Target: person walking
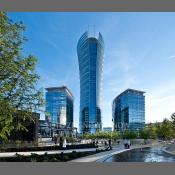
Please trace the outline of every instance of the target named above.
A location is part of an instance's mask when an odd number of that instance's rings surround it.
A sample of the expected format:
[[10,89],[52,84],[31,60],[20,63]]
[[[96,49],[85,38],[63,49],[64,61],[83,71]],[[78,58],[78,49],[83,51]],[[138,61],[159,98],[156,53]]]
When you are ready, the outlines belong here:
[[63,149],[63,139],[61,135],[60,140],[60,149]]
[[55,145],[57,144],[57,136],[55,134],[53,138]]
[[131,144],[129,139],[128,142],[127,148],[130,149]]
[[109,149],[112,150],[111,141],[111,139],[108,140]]
[[96,147],[98,147],[98,139],[95,144]]
[[64,139],[63,144],[63,149],[66,149],[67,142],[65,137]]
[[128,145],[126,138],[124,141],[124,148],[127,149]]

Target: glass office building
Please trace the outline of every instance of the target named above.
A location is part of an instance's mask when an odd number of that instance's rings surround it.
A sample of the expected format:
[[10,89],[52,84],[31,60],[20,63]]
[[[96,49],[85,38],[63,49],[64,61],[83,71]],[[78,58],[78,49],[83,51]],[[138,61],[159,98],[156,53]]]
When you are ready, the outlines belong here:
[[106,132],[112,132],[112,127],[103,127],[103,131]]
[[101,84],[102,74],[104,55],[104,43],[102,35],[99,32],[98,38],[88,36],[88,32],[85,32],[80,38],[78,42],[77,49],[78,60],[79,64],[80,84],[80,119],[79,121],[80,133],[94,133],[98,130],[102,130],[101,113],[100,99],[101,95]]
[[146,92],[130,89],[128,89],[122,93],[114,99],[112,107],[113,120],[114,124],[114,129],[122,132],[123,131],[127,129],[137,131],[141,129],[145,126],[145,98],[144,93]]
[[[63,87],[54,87],[46,88],[46,108],[47,116],[49,116],[51,124],[53,125],[62,126],[73,127],[73,96],[71,92],[66,86],[61,86]],[[46,120],[48,120],[47,118]]]

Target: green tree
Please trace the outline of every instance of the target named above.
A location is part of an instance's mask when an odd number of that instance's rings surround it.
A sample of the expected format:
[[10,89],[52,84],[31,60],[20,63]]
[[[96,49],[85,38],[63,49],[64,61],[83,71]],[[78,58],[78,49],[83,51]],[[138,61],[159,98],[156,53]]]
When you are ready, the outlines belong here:
[[171,116],[172,125],[174,133],[175,133],[175,114],[174,112]]
[[102,131],[98,131],[100,132],[96,132],[95,136],[96,134],[96,138],[103,139],[110,139],[111,137],[111,133],[110,132]]
[[116,131],[113,131],[112,134],[112,139],[115,139],[113,140],[118,139],[120,138],[120,133]]
[[83,138],[86,139],[95,139],[95,137],[96,139],[95,134],[93,134],[87,133],[83,135]]
[[15,127],[13,122],[15,115],[13,115],[19,111],[25,111],[24,116],[23,114],[23,119],[27,118],[32,120],[32,116],[31,111],[38,111],[42,107],[44,102],[43,99],[42,91],[36,89],[36,85],[39,78],[35,71],[37,60],[33,55],[23,56],[23,51],[22,47],[26,39],[23,35],[25,28],[21,22],[17,23],[12,22],[9,18],[6,13],[0,12],[0,140],[6,140],[10,134],[12,130],[17,129],[17,130],[24,129],[23,125],[20,123]]
[[84,138],[87,139],[116,139],[120,138],[120,134],[117,132],[115,132],[117,131],[113,132],[99,131],[93,134],[87,134],[89,133],[85,134],[84,133]]
[[126,139],[133,139],[137,138],[137,133],[133,131],[125,130],[123,134],[123,138]]
[[156,124],[154,124],[150,123],[147,129],[148,129],[149,137],[151,139],[156,139],[157,137],[157,131]]
[[172,121],[175,122],[175,111],[171,116]]
[[170,139],[174,137],[173,127],[172,126],[172,122],[167,119],[164,119],[162,123],[156,125],[156,127],[157,137],[161,139]]
[[139,133],[140,138],[142,139],[146,139],[150,138],[150,132],[149,128],[143,128]]
[[136,133],[138,132],[130,131],[130,139],[136,139],[138,134]]

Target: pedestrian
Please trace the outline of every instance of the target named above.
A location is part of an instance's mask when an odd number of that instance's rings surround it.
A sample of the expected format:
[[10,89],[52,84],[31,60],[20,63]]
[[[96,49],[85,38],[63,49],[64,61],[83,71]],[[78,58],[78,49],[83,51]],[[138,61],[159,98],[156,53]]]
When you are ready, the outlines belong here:
[[53,138],[54,138],[54,142],[56,146],[57,143],[57,136],[55,134]]
[[97,146],[95,144],[95,140],[93,140],[93,147]]
[[127,149],[127,145],[128,145],[126,138],[124,141],[124,148]]
[[128,140],[128,145],[127,146],[129,150],[130,146],[131,145],[130,140]]
[[96,142],[96,146],[98,146],[98,139]]
[[67,143],[66,138],[64,138],[63,145],[63,149],[66,149]]
[[108,140],[109,149],[111,150],[112,149],[111,144],[111,139]]
[[105,140],[105,143],[104,141],[106,147],[107,143]]
[[64,148],[63,147],[63,139],[64,138],[60,137],[60,149]]

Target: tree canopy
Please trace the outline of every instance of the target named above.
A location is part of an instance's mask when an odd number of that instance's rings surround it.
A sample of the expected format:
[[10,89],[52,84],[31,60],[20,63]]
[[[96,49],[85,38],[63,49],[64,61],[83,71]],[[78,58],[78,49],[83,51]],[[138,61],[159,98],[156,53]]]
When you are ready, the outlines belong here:
[[36,88],[37,82],[40,79],[35,70],[37,62],[37,57],[30,55],[24,57],[23,48],[23,44],[27,41],[23,34],[25,27],[22,22],[12,22],[9,18],[6,13],[0,12],[0,140],[6,140],[11,131],[15,129],[24,129],[21,123],[14,127],[13,120],[15,116],[14,114],[18,111],[25,111],[22,117],[31,118],[31,112],[39,110],[43,105],[44,102],[43,99],[42,91]]
[[101,131],[97,132],[93,134],[85,134],[84,137],[86,139],[116,139],[120,138],[120,136],[119,132],[115,131],[111,132],[110,132]]

